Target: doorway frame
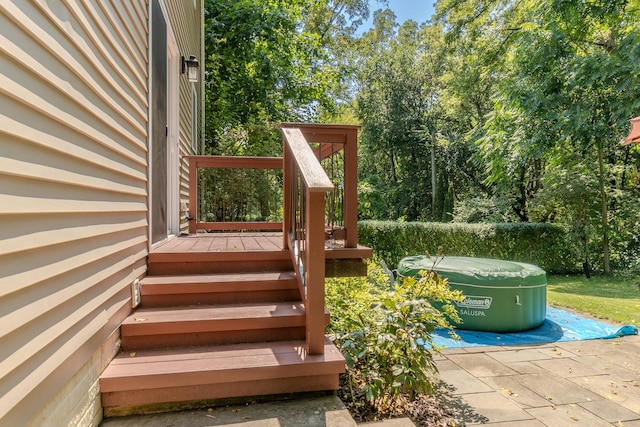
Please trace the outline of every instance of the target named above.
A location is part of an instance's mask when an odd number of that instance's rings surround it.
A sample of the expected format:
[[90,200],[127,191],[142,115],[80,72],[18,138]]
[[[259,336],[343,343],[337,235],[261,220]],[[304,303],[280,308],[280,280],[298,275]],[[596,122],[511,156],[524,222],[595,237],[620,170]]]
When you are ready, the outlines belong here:
[[176,38],[171,25],[165,12],[165,19],[167,19],[167,60],[168,64],[167,81],[167,115],[168,130],[167,141],[168,146],[167,155],[167,174],[168,193],[167,198],[167,231],[168,239],[180,235],[180,126],[179,122],[180,112],[180,95],[181,57]]
[[[167,181],[166,210],[167,214],[166,221],[167,229],[165,238],[153,243],[153,229],[152,225],[153,217],[153,179],[152,146],[154,142],[151,137],[154,125],[151,110],[153,108],[152,61],[148,60],[149,114],[148,133],[149,137],[148,166],[148,246],[150,250],[163,244],[180,233],[180,172],[179,111],[179,91],[181,68],[181,58],[177,42],[166,7],[165,0],[157,0],[158,4],[166,25],[167,65],[166,71],[167,85],[166,89],[167,113],[166,121],[167,125],[167,135],[166,139],[167,149]],[[149,2],[149,16],[152,16],[154,2]],[[149,28],[149,46],[153,43],[152,37],[153,31]],[[150,20],[150,27],[153,26],[153,20]]]

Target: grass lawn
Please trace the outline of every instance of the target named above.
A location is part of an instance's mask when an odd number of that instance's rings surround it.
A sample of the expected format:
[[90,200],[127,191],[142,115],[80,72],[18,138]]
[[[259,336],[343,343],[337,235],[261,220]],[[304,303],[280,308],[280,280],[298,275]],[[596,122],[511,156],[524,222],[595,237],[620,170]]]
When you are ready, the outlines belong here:
[[588,280],[584,276],[576,275],[567,276],[563,275],[548,276],[547,299],[550,305],[570,308],[577,311],[590,314],[598,318],[605,319],[624,324],[631,324],[640,325],[640,278],[622,278],[611,276],[594,276]]

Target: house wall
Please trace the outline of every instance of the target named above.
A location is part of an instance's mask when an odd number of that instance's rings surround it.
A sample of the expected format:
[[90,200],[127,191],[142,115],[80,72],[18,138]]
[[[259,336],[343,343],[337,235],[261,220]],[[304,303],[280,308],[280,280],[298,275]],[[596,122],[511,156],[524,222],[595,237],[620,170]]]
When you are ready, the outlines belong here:
[[[101,419],[97,378],[119,347],[119,324],[131,311],[131,282],[145,274],[148,249],[148,134],[149,100],[148,86],[149,6],[147,0],[129,0],[125,2],[87,1],[8,0],[0,2],[0,425],[97,425]],[[183,49],[201,49],[201,0],[170,2],[169,15]],[[184,155],[190,152],[191,128],[190,113],[192,88],[183,75],[180,82],[181,143]]]

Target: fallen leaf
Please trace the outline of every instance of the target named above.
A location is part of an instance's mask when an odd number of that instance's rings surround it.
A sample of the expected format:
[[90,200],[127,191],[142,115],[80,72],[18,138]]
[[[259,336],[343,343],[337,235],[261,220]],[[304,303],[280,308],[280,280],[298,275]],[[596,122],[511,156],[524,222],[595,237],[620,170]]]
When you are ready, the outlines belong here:
[[142,322],[148,320],[147,318],[136,317],[133,319],[137,322]]
[[136,353],[135,352],[131,352],[129,355],[131,356],[129,357],[135,357],[136,355]]
[[571,416],[571,419],[574,421],[578,421],[578,418],[574,416]]

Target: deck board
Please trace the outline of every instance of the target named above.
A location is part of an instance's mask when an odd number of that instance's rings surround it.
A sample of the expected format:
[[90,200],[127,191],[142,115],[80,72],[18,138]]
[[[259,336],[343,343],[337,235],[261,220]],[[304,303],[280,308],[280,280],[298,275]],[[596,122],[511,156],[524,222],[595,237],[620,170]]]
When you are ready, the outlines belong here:
[[[290,263],[289,251],[283,249],[283,232],[268,232],[247,232],[201,233],[175,237],[152,249],[149,258],[150,265],[153,265],[153,274],[175,274],[174,269],[160,267],[160,263],[182,263],[185,269],[179,270],[181,274],[195,273],[199,274],[209,272],[206,266],[215,261],[219,265],[226,263],[227,270],[216,270],[220,272],[232,272],[237,270],[238,263],[270,260],[270,268],[277,266],[286,270],[291,267],[283,267],[284,263]],[[348,248],[341,247],[345,241],[328,242],[325,248],[325,255],[327,267],[325,271],[327,277],[360,276],[366,275],[366,260],[372,256],[372,250],[366,247]],[[197,263],[203,263],[199,268]]]
[[237,233],[201,233],[196,235],[180,236],[169,240],[163,244],[151,250],[154,253],[214,252],[253,251],[276,251],[282,249],[282,232]]
[[325,340],[325,353],[321,355],[310,355],[306,352],[304,341],[239,344],[224,346],[198,347],[187,351],[183,350],[178,351],[169,349],[138,351],[134,353],[120,353],[111,365],[102,375],[102,379],[140,376],[140,366],[145,366],[147,371],[156,374],[168,372],[175,373],[175,366],[181,366],[180,371],[185,372],[191,371],[200,372],[200,368],[192,369],[198,365],[204,366],[208,371],[223,371],[230,368],[246,368],[252,366],[260,366],[267,367],[306,361],[311,362],[340,362],[344,360],[341,354],[329,341]]
[[[283,232],[256,232],[254,233],[203,233],[196,235],[181,236],[174,238],[151,250],[152,253],[175,253],[198,252],[240,252],[245,251],[254,252],[281,251],[283,242]],[[326,255],[328,259],[343,258],[366,258],[371,256],[371,249],[361,246],[348,249],[333,245],[326,248]]]

